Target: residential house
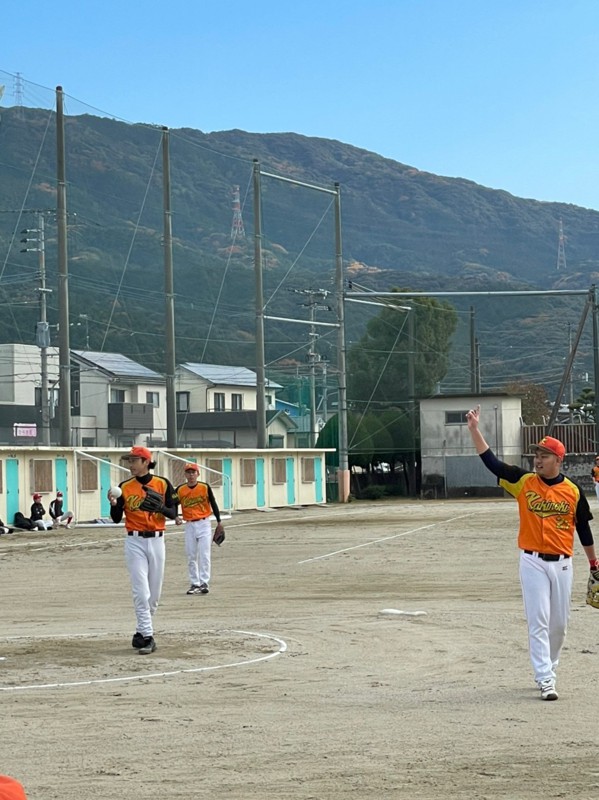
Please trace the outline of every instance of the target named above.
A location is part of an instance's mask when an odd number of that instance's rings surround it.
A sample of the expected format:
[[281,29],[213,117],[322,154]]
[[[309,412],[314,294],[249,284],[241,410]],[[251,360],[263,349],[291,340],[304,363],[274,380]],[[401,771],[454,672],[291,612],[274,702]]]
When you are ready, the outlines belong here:
[[155,446],[166,442],[166,383],[162,375],[121,354],[74,350],[71,353],[71,382],[73,437],[72,444],[76,446],[122,447],[137,444]]
[[[42,405],[41,401],[42,367],[41,351],[38,346],[16,343],[0,344],[0,444],[31,444],[39,441],[42,424]],[[58,348],[48,346],[46,353],[49,400],[48,409],[48,426],[55,430],[57,425],[56,412],[58,400],[58,383],[59,365]]]
[[[257,377],[255,372],[245,367],[238,367],[187,362],[178,366],[176,374],[176,402],[179,445],[187,447],[255,447],[257,438],[257,423],[256,400]],[[283,448],[288,446],[287,434],[297,427],[296,422],[284,411],[276,409],[276,392],[283,387],[272,381],[266,381],[266,425],[269,447]]]

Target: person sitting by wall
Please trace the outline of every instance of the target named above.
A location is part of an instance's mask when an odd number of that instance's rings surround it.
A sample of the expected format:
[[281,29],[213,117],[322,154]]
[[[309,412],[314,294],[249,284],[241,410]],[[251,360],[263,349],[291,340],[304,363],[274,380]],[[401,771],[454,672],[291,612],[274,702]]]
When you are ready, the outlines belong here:
[[31,506],[30,519],[33,524],[33,529],[41,530],[44,531],[52,528],[52,522],[49,520],[45,520],[46,511],[41,501],[43,496],[39,493],[35,493],[33,496],[33,502]]
[[49,513],[53,523],[52,527],[55,529],[59,528],[62,523],[66,528],[71,529],[74,516],[72,511],[63,511],[63,494],[61,491],[57,491],[56,498],[49,504]]

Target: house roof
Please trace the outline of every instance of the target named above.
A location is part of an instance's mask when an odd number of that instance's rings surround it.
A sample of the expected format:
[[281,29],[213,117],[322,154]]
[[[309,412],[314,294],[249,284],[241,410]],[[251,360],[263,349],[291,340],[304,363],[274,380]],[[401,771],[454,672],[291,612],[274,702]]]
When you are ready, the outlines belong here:
[[72,350],[71,353],[80,361],[95,367],[107,374],[126,380],[139,380],[152,383],[157,382],[164,383],[164,377],[158,373],[146,367],[119,353],[109,353],[90,351]]
[[[185,362],[179,366],[208,381],[215,385],[228,385],[237,386],[256,387],[257,381],[257,377],[255,372],[245,367]],[[265,384],[270,388],[279,389],[284,387],[268,379]]]
[[[211,412],[178,412],[178,419],[184,418],[185,422],[184,427],[188,430],[226,430],[257,429],[257,413],[254,409],[247,411]],[[283,411],[271,411],[266,411],[266,426],[270,426],[274,420],[282,421],[287,428],[292,429],[297,427],[296,421]]]

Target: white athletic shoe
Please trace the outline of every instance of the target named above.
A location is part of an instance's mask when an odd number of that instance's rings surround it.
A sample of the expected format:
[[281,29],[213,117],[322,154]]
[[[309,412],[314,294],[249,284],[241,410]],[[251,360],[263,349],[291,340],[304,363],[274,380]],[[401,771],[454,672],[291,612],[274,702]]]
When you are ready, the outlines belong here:
[[547,701],[558,700],[558,694],[555,688],[555,683],[551,680],[547,680],[540,683],[539,686],[541,694],[541,699]]

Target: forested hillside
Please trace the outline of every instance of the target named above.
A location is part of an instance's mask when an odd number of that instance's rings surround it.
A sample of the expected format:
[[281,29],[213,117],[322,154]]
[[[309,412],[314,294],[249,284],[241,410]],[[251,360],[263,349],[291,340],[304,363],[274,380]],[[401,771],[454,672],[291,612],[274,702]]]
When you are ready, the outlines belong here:
[[[573,206],[522,199],[463,180],[432,175],[340,142],[288,134],[251,134],[237,130],[210,134],[187,129],[170,131],[170,147],[176,305],[177,359],[254,365],[254,308],[252,159],[259,159],[262,170],[328,188],[338,181],[342,192],[343,249],[346,274],[358,285],[381,290],[401,287],[424,291],[488,291],[516,288],[588,288],[599,276],[599,213]],[[72,346],[118,351],[159,370],[164,366],[163,217],[161,129],[147,125],[133,125],[94,116],[67,117],[66,142]],[[56,202],[56,138],[53,112],[21,108],[0,110],[0,288],[4,312],[0,321],[0,340],[32,342],[39,302],[37,254],[21,252],[22,229],[35,227],[35,210],[52,211]],[[509,378],[529,377],[552,386],[559,380],[572,329],[577,326],[584,298],[449,298],[459,315],[446,387],[469,389],[469,307],[474,309],[484,385],[497,386]],[[262,177],[266,314],[308,319],[307,289],[332,291],[335,260],[332,195]],[[305,364],[309,341],[306,326],[270,321],[266,327],[267,360],[274,374],[282,363],[291,375]],[[348,341],[356,341],[377,309],[347,304]],[[51,213],[46,214],[46,258],[48,286],[56,288],[56,226]],[[233,189],[239,186],[246,237],[231,240]],[[590,335],[585,332],[576,369],[581,378],[590,365]],[[335,334],[327,333],[315,344],[318,351],[335,362]],[[567,269],[556,270],[559,221],[565,231]],[[57,320],[56,292],[48,300],[50,323]],[[318,311],[320,320],[332,321],[330,312]]]

